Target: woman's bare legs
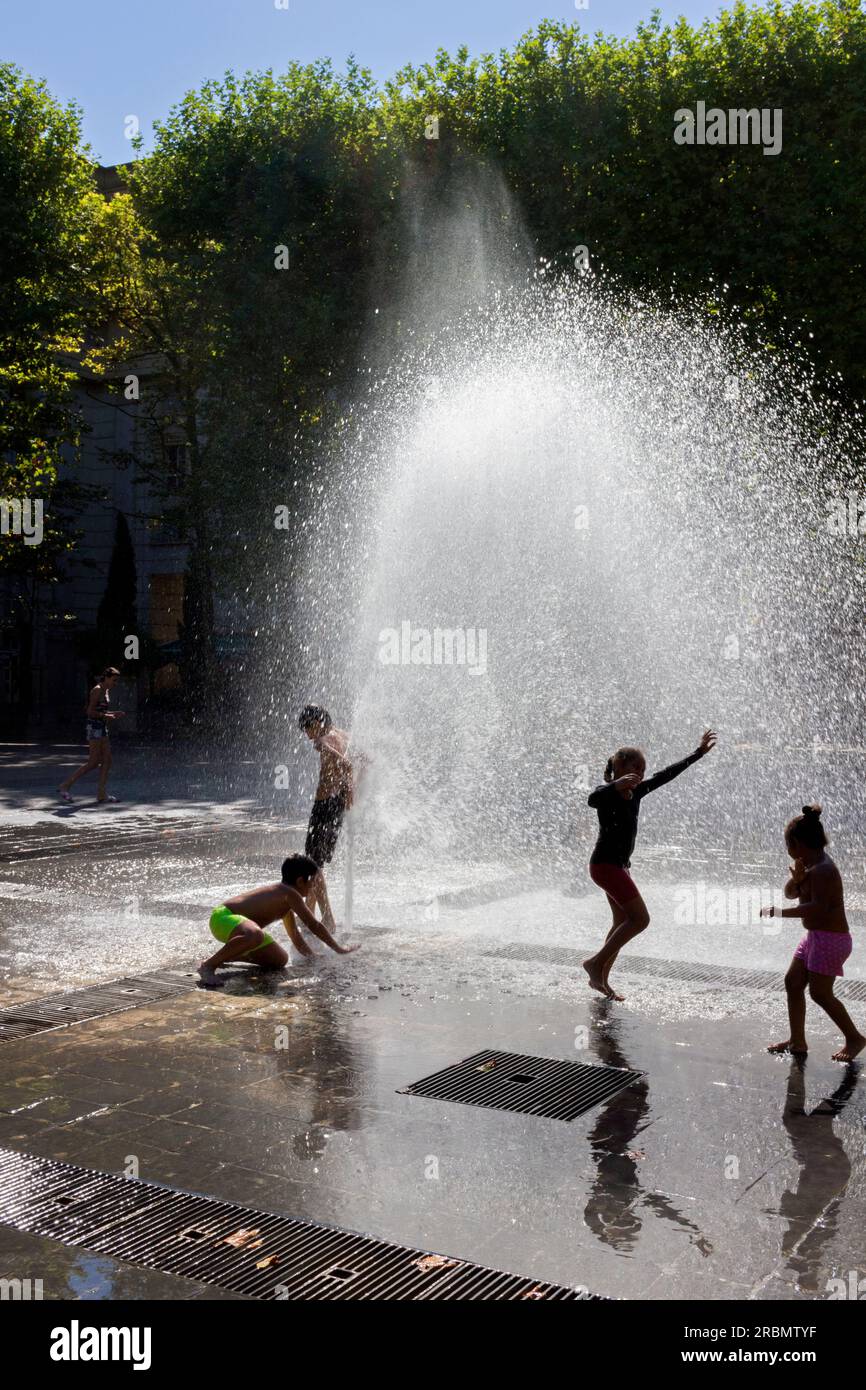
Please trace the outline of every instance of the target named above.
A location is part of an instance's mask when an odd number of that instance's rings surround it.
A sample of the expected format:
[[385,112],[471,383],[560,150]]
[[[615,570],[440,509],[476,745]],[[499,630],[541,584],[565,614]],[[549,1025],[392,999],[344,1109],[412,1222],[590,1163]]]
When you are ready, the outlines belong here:
[[110,740],[106,738],[100,741],[103,745],[98,788],[97,795],[97,801],[103,801],[106,799],[106,787],[109,771],[111,767],[112,759]]
[[602,947],[596,954],[582,962],[589,978],[590,987],[597,990],[610,998],[617,998],[607,981],[607,975],[619,952],[625,944],[646,929],[650,920],[648,911],[642,898],[639,894],[617,909],[623,915],[619,921],[615,920]]
[[59,790],[68,792],[77,780],[100,765],[102,760],[102,745],[107,743],[108,739],[90,740],[88,744],[89,750],[88,761],[80,766],[70,777],[60,784]]

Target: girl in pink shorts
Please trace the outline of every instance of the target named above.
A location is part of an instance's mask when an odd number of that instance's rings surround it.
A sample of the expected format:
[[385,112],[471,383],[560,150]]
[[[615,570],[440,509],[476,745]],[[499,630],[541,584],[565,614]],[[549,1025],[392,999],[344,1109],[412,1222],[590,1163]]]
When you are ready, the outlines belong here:
[[827,837],[821,822],[821,806],[809,805],[788,823],[784,832],[787,850],[794,863],[783,891],[786,898],[799,900],[797,905],[779,910],[774,907],[762,908],[762,915],[801,918],[807,932],[798,945],[785,978],[790,1026],[789,1038],[769,1046],[769,1052],[805,1056],[807,1052],[805,1029],[807,985],[811,998],[822,1007],[843,1033],[846,1044],[832,1056],[834,1061],[851,1062],[866,1045],[866,1038],[858,1031],[844,1006],[833,994],[834,978],[844,975],[843,966],[852,949],[852,941],[845,912],[843,886],[838,868],[826,852]]

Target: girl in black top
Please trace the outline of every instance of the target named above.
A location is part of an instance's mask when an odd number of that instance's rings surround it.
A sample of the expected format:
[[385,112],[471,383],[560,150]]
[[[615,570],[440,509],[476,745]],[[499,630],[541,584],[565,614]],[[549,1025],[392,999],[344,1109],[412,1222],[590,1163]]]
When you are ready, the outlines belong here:
[[717,741],[715,731],[706,730],[697,749],[691,755],[644,780],[646,761],[642,750],[630,747],[620,748],[607,762],[603,783],[589,795],[588,804],[596,809],[599,817],[599,836],[590,860],[590,877],[606,893],[612,912],[613,922],[602,949],[584,962],[590,986],[612,999],[621,1000],[608,983],[609,972],[620,950],[628,941],[647,927],[650,919],[646,906],[635,883],[628,872],[636,838],[640,803],[644,796],[669,782],[712,749]]

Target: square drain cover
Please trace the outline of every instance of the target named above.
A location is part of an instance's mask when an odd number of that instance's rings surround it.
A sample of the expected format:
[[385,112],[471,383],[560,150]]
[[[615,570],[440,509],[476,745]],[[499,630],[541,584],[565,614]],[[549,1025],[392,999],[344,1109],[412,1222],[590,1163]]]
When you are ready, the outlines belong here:
[[398,1094],[419,1096],[570,1121],[608,1099],[641,1078],[640,1072],[491,1050],[485,1050],[401,1089]]

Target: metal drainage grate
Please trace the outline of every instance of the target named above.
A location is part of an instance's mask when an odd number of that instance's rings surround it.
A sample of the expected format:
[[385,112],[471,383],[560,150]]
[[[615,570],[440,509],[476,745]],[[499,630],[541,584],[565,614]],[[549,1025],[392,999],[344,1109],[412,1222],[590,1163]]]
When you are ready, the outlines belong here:
[[583,1289],[570,1289],[385,1241],[351,1231],[263,1212],[168,1188],[0,1148],[0,1222],[103,1255],[264,1300],[516,1300],[601,1301]]
[[402,1089],[397,1093],[425,1097],[570,1121],[611,1097],[642,1077],[640,1072],[490,1050],[484,1050]]
[[135,977],[129,977],[76,991],[56,995],[0,1010],[0,1042],[13,1040],[124,1011],[184,993],[196,987],[197,977],[193,970],[166,970]]
[[[780,973],[761,970],[750,970],[707,963],[693,963],[622,955],[616,967],[626,975],[633,974],[700,984],[717,989],[735,986],[741,988],[777,993],[784,992],[784,981]],[[526,946],[516,943],[505,947],[483,952],[486,957],[549,963],[583,970],[583,952],[567,948]],[[862,1002],[866,1000],[866,981],[840,979],[836,984],[835,993],[838,997]]]

